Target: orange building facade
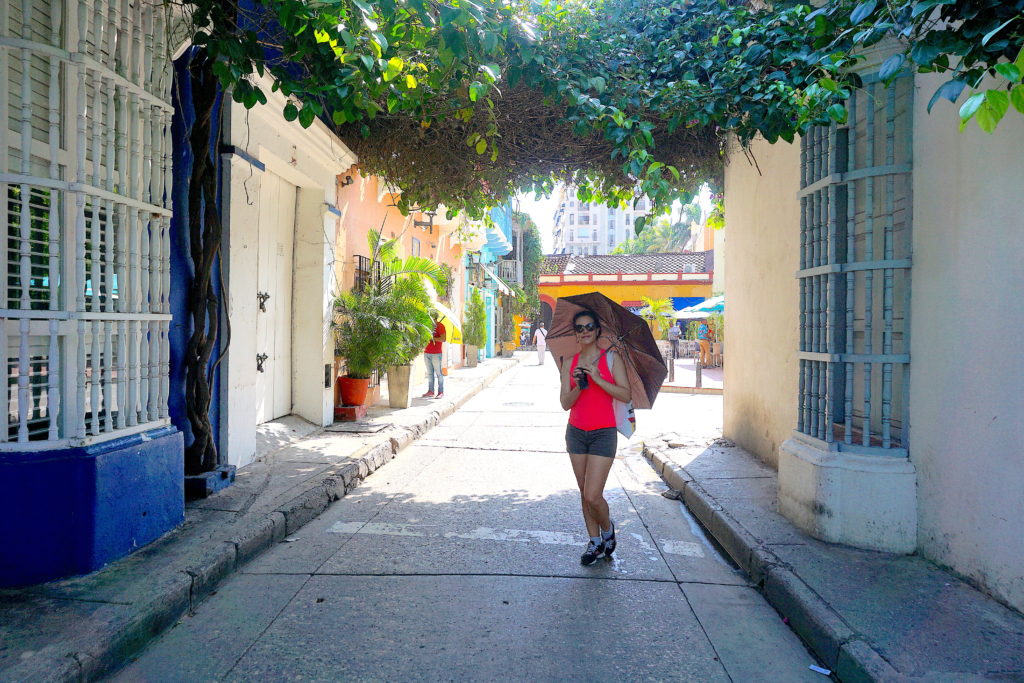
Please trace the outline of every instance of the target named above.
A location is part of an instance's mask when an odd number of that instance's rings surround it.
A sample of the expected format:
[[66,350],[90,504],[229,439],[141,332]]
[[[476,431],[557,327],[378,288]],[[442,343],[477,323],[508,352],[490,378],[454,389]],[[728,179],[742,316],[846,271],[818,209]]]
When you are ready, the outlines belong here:
[[[450,268],[451,277],[449,307],[459,316],[464,309],[465,258],[456,233],[457,221],[447,221],[442,211],[433,216],[417,211],[404,217],[395,205],[399,195],[390,191],[376,176],[362,176],[356,166],[338,177],[338,209],[340,213],[335,241],[333,268],[335,292],[350,291],[361,277],[369,277],[368,261],[371,254],[368,242],[368,234],[371,229],[379,230],[386,239],[398,239],[401,256],[417,255],[425,257]],[[463,357],[461,345],[445,344],[445,367],[461,366]],[[422,374],[422,368],[414,368],[415,375]]]

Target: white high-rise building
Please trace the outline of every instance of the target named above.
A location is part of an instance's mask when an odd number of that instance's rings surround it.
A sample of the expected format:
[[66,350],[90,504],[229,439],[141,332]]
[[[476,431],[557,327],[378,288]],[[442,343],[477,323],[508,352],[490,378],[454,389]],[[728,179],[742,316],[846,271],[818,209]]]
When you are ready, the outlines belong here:
[[610,208],[602,204],[580,202],[575,196],[575,188],[569,187],[562,190],[554,219],[553,242],[553,254],[604,255],[611,253],[620,243],[635,236],[634,225],[636,219],[650,213],[650,200],[644,197],[626,209]]

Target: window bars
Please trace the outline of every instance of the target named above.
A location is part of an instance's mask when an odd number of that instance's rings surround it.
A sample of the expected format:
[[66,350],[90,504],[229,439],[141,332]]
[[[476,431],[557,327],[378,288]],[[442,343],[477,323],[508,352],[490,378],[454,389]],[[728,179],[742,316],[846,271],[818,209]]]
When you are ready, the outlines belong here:
[[909,336],[911,245],[912,79],[903,76],[888,88],[871,75],[848,101],[848,124],[815,127],[801,140],[800,241],[800,320],[798,433],[821,448],[879,455],[907,456],[906,434],[909,381]]
[[1,212],[6,234],[0,259],[0,332],[6,377],[0,421],[0,450],[51,448],[118,436],[167,423],[168,412],[171,159],[171,66],[167,41],[168,9],[156,3],[95,0],[62,1],[0,0],[0,73],[7,82],[0,92],[0,111],[5,112],[6,135],[0,149],[0,196],[6,204]]
[[[354,283],[354,290],[362,292],[369,286],[381,283],[383,279],[383,264],[378,261],[373,264],[372,273],[371,270],[371,258],[356,254],[355,258]],[[390,283],[384,282],[381,288],[382,292],[390,291]]]

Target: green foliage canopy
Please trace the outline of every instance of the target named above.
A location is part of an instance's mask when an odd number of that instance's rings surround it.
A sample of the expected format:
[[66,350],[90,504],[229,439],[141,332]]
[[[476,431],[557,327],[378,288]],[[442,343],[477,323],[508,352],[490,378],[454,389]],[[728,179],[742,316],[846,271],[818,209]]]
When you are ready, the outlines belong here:
[[[813,25],[814,49],[832,51],[847,58],[859,58],[864,50],[888,38],[895,38],[901,48],[881,65],[880,76],[891,81],[902,69],[910,68],[922,73],[934,72],[946,75],[948,79],[931,95],[928,111],[942,98],[955,103],[965,90],[977,90],[960,106],[961,130],[973,117],[984,131],[992,132],[1011,106],[1024,114],[1024,0],[865,0],[832,0],[806,16]],[[823,79],[818,83],[827,90],[841,87],[834,81]],[[986,75],[993,79],[983,85]]]
[[812,124],[845,120],[843,101],[858,81],[848,73],[865,47],[895,32],[906,49],[882,68],[891,77],[908,61],[920,70],[948,70],[952,77],[936,96],[953,99],[987,72],[1006,79],[1006,85],[972,96],[962,113],[991,130],[1011,104],[1024,111],[1023,61],[1018,57],[1022,41],[1022,0],[893,0],[889,2],[833,0],[820,7],[784,0],[769,6],[735,0],[599,0],[561,4],[556,0],[273,0],[198,0],[188,5],[196,40],[217,59],[216,74],[237,100],[250,107],[268,100],[251,76],[270,72],[276,88],[292,98],[282,113],[308,127],[319,118],[330,124],[358,155],[365,170],[402,187],[401,208],[445,206],[479,217],[518,190],[549,191],[557,179],[576,185],[579,199],[621,205],[645,195],[651,198],[657,215],[721,176],[726,132],[745,144],[756,136],[789,141]]

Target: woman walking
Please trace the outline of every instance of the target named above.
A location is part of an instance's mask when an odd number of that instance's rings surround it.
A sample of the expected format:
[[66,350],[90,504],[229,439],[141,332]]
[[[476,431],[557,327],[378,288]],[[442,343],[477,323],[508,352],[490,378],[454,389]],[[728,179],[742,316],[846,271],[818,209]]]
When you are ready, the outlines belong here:
[[580,351],[573,358],[571,363],[562,363],[560,401],[563,409],[570,411],[566,433],[566,446],[580,491],[583,515],[590,541],[581,558],[581,565],[588,566],[605,557],[610,558],[616,547],[615,530],[603,492],[615,456],[617,445],[616,421],[613,406],[613,398],[627,403],[632,398],[623,362],[615,362],[614,354],[599,349],[597,341],[601,333],[600,320],[591,310],[581,310],[573,316],[573,328]]

